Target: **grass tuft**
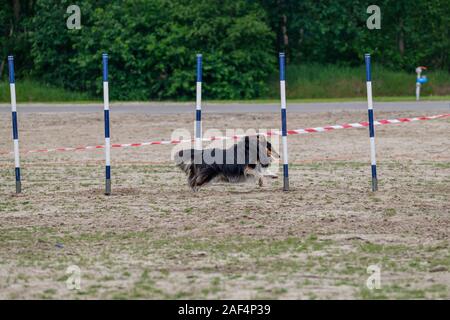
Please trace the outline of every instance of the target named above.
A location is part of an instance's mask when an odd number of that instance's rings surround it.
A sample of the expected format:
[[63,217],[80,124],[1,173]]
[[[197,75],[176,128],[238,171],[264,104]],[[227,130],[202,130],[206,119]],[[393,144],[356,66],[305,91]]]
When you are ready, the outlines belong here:
[[[16,81],[16,91],[17,101],[20,103],[43,102],[85,102],[92,101],[94,97],[90,97],[87,93],[74,92],[48,85],[40,83],[34,80],[25,79]],[[0,82],[0,103],[10,103],[10,94],[9,83],[5,82]]]

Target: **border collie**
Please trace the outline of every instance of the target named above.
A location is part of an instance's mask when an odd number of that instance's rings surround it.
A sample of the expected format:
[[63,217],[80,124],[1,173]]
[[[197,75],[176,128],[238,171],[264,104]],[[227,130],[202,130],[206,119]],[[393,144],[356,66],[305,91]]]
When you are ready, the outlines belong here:
[[[223,149],[215,148],[200,150],[194,149],[182,150],[178,152],[175,157],[175,161],[177,165],[187,176],[188,184],[194,192],[198,191],[201,187],[211,182],[218,181],[233,183],[238,183],[245,182],[250,179],[257,180],[260,187],[264,185],[264,171],[268,168],[275,157],[279,158],[278,153],[272,149],[271,143],[266,140],[265,136],[260,135],[254,136],[246,136],[228,149]],[[272,174],[271,177],[277,177]]]

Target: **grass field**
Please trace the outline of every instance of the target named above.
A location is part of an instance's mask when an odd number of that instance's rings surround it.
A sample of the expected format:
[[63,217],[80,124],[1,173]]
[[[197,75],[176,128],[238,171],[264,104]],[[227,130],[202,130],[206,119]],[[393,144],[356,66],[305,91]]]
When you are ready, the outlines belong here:
[[[365,71],[364,67],[340,67],[333,65],[313,65],[290,66],[287,70],[287,96],[291,99],[316,99],[355,98],[359,99],[364,98],[366,94]],[[409,73],[401,71],[392,71],[375,64],[372,71],[373,90],[375,97],[408,97],[414,100],[415,92],[415,74],[413,69]],[[450,95],[450,73],[442,71],[434,71],[430,70],[427,74],[430,81],[422,87],[421,95],[425,98],[435,96],[441,96]],[[271,81],[269,97],[276,98],[279,96],[279,84],[278,79],[275,75]]]
[[[188,298],[349,299],[393,299],[450,298],[450,198],[450,160],[449,119],[377,127],[377,138],[380,190],[371,194],[368,137],[367,130],[353,129],[289,137],[291,192],[281,192],[281,179],[268,180],[265,186],[213,184],[195,194],[187,188],[185,177],[170,161],[172,146],[152,146],[112,150],[113,195],[108,198],[103,195],[104,164],[102,151],[38,154],[22,156],[24,194],[19,196],[14,195],[14,163],[9,155],[0,155],[0,298],[144,299]],[[23,150],[50,147],[102,144],[102,118],[97,114],[46,114],[21,114],[21,145]],[[192,129],[192,121],[183,115],[168,117],[155,115],[113,114],[113,144],[169,138],[174,128]],[[243,114],[209,114],[204,128],[277,128],[279,119],[271,113],[253,115]],[[291,114],[289,124],[296,128],[366,120],[361,112],[329,112],[310,114]],[[66,270],[71,264],[81,268],[81,290],[68,291]],[[371,291],[366,286],[368,265],[378,265],[381,269],[381,289]],[[10,137],[10,119],[0,119],[0,136]],[[407,117],[415,114],[379,111],[379,118]],[[11,150],[11,141],[3,138],[0,142],[0,151]]]
[[[38,81],[26,79],[25,80],[17,79],[16,82],[16,91],[17,101],[25,103],[32,102],[70,102],[68,101],[77,102],[87,102],[97,100],[83,93],[68,91],[60,88],[56,88],[52,86],[39,83]],[[4,81],[0,83],[0,102],[9,103],[10,101],[10,93],[9,82]]]
[[[365,72],[364,68],[341,67],[332,65],[327,66],[319,65],[293,65],[288,67],[287,76],[287,96],[290,101],[314,102],[321,101],[341,101],[364,100],[366,95]],[[373,69],[373,87],[375,97],[379,101],[402,101],[415,99],[415,76],[414,72],[391,71],[375,65]],[[83,93],[73,92],[42,84],[37,81],[18,79],[16,87],[18,102],[91,102],[100,101],[101,97],[94,97]],[[422,93],[422,100],[439,100],[450,99],[450,73],[442,71],[431,71],[427,73],[431,81],[423,86]],[[268,95],[252,101],[258,102],[279,101],[279,89],[278,74],[274,74],[268,81],[269,85]],[[8,83],[4,81],[0,83],[0,102],[8,103],[10,100]],[[204,99],[212,101],[208,98],[208,92],[204,92]]]

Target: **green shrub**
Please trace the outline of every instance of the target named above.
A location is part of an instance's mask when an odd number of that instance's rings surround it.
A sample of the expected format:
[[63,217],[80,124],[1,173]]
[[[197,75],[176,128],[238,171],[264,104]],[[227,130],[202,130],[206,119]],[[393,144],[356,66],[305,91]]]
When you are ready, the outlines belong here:
[[207,0],[191,1],[149,0],[78,1],[82,14],[82,30],[68,30],[65,25],[65,10],[71,1],[60,0],[55,7],[55,0],[38,0],[33,21],[34,26],[32,55],[35,63],[35,75],[46,82],[73,90],[100,95],[102,86],[101,73],[101,54],[106,51],[110,56],[111,99],[132,100],[165,99],[184,100],[194,98],[195,92],[196,52],[204,55],[205,98],[229,99],[252,98],[267,92],[266,78],[276,67],[276,61],[272,46],[273,34],[265,22],[265,11],[255,3],[241,0],[211,1]]

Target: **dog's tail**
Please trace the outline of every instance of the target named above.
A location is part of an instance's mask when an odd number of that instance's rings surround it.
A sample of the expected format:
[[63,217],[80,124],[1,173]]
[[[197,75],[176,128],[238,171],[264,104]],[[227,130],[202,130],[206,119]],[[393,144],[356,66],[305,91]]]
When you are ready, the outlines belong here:
[[182,150],[177,153],[174,158],[176,165],[187,175],[188,181],[188,185],[195,191],[197,190],[196,187],[197,172],[196,167],[194,161],[195,154],[195,150],[193,149],[189,149],[191,150]]
[[190,150],[182,150],[177,153],[174,158],[176,164],[181,170],[187,174],[190,174],[194,169],[193,160],[194,154],[194,150],[192,149]]

